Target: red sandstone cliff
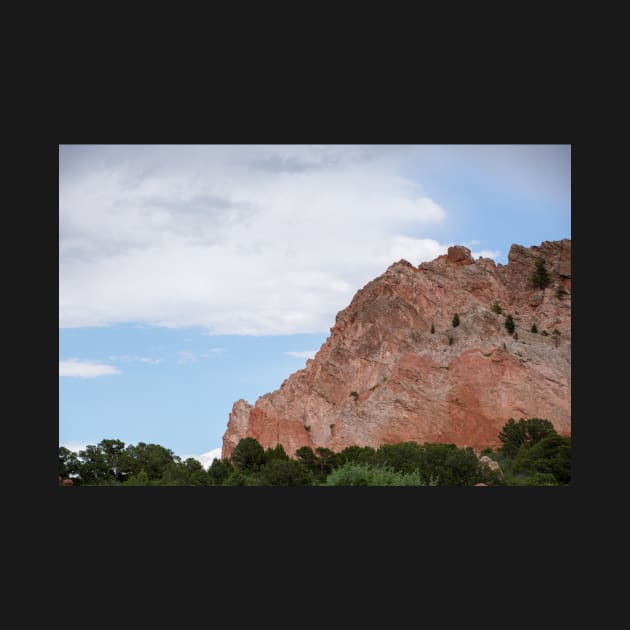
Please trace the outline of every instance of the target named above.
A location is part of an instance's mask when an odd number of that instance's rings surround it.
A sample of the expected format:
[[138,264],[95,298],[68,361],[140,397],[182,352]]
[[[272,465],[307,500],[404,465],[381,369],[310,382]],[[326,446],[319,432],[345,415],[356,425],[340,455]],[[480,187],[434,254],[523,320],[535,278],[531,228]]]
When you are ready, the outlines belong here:
[[[547,417],[561,434],[570,434],[571,340],[571,241],[566,239],[528,248],[513,244],[505,266],[488,259],[473,260],[467,247],[449,247],[448,254],[416,267],[403,260],[391,265],[384,273],[357,292],[350,305],[338,314],[330,335],[306,368],[292,374],[278,390],[260,397],[253,406],[241,399],[234,404],[223,440],[222,457],[228,457],[241,437],[255,437],[265,448],[281,442],[290,456],[302,445],[340,450],[351,444],[374,446],[402,441],[453,443],[478,449],[500,445],[496,435],[509,418]],[[545,259],[551,282],[545,290],[532,289],[531,278],[537,257]],[[518,338],[508,335],[504,324],[507,313],[512,314]],[[504,314],[492,311],[493,302],[499,301]],[[459,313],[460,325],[452,328],[453,314]],[[559,285],[567,292],[563,297],[556,296]],[[540,334],[529,332],[534,322]]]

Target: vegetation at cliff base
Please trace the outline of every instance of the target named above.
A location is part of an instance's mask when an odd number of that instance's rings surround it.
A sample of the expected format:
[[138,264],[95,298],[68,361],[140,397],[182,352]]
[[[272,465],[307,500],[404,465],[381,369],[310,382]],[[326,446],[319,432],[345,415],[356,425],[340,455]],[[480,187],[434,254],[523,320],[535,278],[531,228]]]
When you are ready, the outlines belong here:
[[197,459],[189,458],[183,461],[170,450],[156,444],[125,445],[121,440],[107,439],[76,453],[59,446],[58,470],[60,479],[71,479],[75,486],[471,486],[481,483],[488,485],[565,485],[571,481],[571,438],[558,435],[550,421],[538,418],[516,420],[510,418],[497,437],[502,445],[496,452],[491,448],[483,449],[480,454],[488,456],[499,464],[501,472],[493,470],[479,459],[472,448],[440,443],[418,443],[411,441],[382,445],[376,449],[368,446],[351,445],[338,452],[322,447],[300,447],[290,458],[282,444],[266,449],[253,437],[242,438],[235,447],[230,458],[213,460],[206,470]]

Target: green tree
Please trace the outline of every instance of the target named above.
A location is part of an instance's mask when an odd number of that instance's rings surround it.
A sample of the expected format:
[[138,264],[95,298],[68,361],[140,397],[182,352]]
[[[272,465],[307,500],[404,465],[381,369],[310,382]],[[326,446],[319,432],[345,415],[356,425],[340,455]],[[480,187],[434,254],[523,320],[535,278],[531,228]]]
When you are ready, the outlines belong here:
[[505,327],[509,334],[512,335],[515,329],[515,324],[513,320],[512,314],[508,314],[506,317],[505,323]]
[[276,447],[270,447],[265,450],[265,462],[268,463],[275,460],[288,460],[290,459],[285,450],[282,444],[278,443]]
[[533,323],[531,328],[531,332],[534,333],[538,333],[538,331],[535,323]]
[[221,459],[217,458],[213,460],[208,469],[208,475],[211,485],[223,485],[226,480],[234,470],[233,466],[228,459]]
[[63,478],[76,477],[80,475],[80,463],[77,454],[63,446],[59,446],[58,455],[58,476]]
[[319,468],[319,464],[318,459],[311,447],[307,446],[304,446],[297,449],[295,453],[296,460],[300,462],[306,466],[306,468],[312,472],[318,472]]
[[455,327],[459,326],[460,322],[460,319],[458,313],[455,313],[452,320],[452,326]]
[[257,471],[265,462],[265,452],[263,448],[255,438],[250,437],[246,437],[241,439],[233,450],[231,460],[234,467],[240,471]]
[[550,281],[549,273],[546,268],[545,260],[540,256],[536,261],[535,265],[535,269],[531,277],[531,281],[534,288],[545,289],[549,285]]
[[514,472],[520,472],[552,474],[559,484],[568,484],[571,480],[571,437],[560,436],[555,432],[547,435],[530,448],[520,448],[514,463]]
[[567,292],[562,284],[561,284],[556,287],[555,297],[560,300],[561,300],[566,296]]
[[432,323],[430,331],[432,335],[433,334],[435,333],[435,328],[434,323]]
[[136,446],[132,445],[128,446],[125,452],[126,464],[129,474],[136,475],[143,469],[146,473],[151,481],[157,481],[161,479],[168,465],[174,462],[179,462],[180,458],[174,455],[173,451],[157,444],[140,442]]
[[397,472],[408,473],[416,470],[422,465],[422,447],[415,442],[409,441],[393,444],[385,444],[380,446],[376,453],[376,461],[379,466],[392,469]]
[[356,445],[352,445],[345,448],[338,453],[338,461],[340,466],[347,462],[352,462],[366,464],[376,464],[376,452],[374,448],[368,446],[362,447]]
[[502,443],[500,450],[503,454],[509,457],[514,457],[522,447],[529,448],[548,436],[556,433],[552,423],[546,419],[532,418],[527,420],[522,418],[517,422],[511,417],[498,434],[499,439]]
[[269,485],[276,486],[299,486],[312,485],[313,477],[310,471],[300,462],[288,459],[273,459],[261,468],[261,476]]
[[495,300],[495,301],[492,306],[492,309],[494,313],[501,314],[502,312],[502,308],[498,300]]

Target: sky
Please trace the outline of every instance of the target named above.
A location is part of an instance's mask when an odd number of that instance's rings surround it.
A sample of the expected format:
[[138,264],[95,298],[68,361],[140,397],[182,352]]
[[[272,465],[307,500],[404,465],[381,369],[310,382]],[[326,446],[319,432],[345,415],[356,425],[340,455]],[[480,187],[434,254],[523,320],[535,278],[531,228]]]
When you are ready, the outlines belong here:
[[511,244],[530,246],[571,236],[571,145],[59,145],[59,444],[76,451],[105,439],[161,444],[183,458],[195,457],[207,466],[219,454],[231,407],[241,397],[253,404],[260,395],[276,390],[291,373],[303,368],[327,338],[337,312],[348,305],[356,291],[402,258],[416,265],[445,253],[451,244],[469,246],[474,257],[485,256],[505,265]]

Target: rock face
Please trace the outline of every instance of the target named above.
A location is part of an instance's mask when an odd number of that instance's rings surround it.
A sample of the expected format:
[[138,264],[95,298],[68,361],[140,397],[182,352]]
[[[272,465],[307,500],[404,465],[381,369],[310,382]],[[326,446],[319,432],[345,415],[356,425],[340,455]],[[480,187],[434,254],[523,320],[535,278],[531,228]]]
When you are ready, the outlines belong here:
[[[470,250],[462,246],[450,247],[447,254],[415,267],[404,259],[391,265],[384,273],[359,290],[348,307],[338,313],[331,333],[313,360],[308,360],[306,368],[292,374],[278,390],[260,397],[253,406],[241,399],[234,404],[223,440],[222,457],[227,458],[242,437],[255,437],[265,448],[281,443],[291,456],[299,446],[324,447],[337,451],[350,445],[373,446],[404,441],[453,443],[478,449],[499,446],[498,433],[509,418],[547,418],[561,435],[571,434],[571,240],[565,239],[527,248],[516,244],[511,247],[506,266],[487,258],[472,259]],[[551,283],[544,290],[532,288],[531,277],[538,257],[544,258]],[[517,334],[510,337],[504,325],[507,313],[513,316]],[[452,328],[453,314],[459,313],[460,325]],[[497,300],[503,313],[492,310]],[[539,334],[529,331],[535,323]],[[563,296],[556,290],[563,286]]]

